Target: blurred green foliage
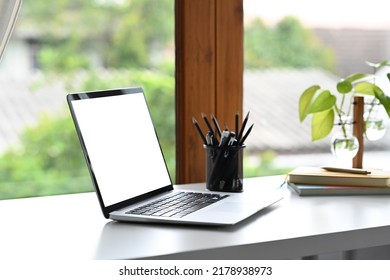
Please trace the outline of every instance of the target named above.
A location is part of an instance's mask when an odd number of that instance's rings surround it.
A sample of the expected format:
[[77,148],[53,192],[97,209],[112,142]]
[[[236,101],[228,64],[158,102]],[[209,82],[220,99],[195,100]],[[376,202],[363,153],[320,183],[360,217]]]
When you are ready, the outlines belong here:
[[39,55],[39,61],[46,72],[71,72],[77,69],[90,69],[95,68],[96,64],[105,68],[147,68],[156,67],[161,60],[165,60],[164,51],[169,47],[173,48],[174,28],[174,0],[122,0],[118,1],[112,0],[59,0],[55,1],[39,0],[33,1],[24,1],[21,14],[18,21],[18,27],[35,33],[42,43],[42,48]]
[[91,189],[84,162],[80,148],[76,146],[77,142],[75,137],[73,125],[68,116],[65,114],[54,118],[44,115],[42,116],[38,125],[25,130],[21,137],[20,144],[11,148],[2,155],[0,159],[0,195],[1,199],[21,197],[38,196],[65,193],[72,193]]
[[292,167],[281,167],[276,165],[275,160],[278,154],[274,151],[270,150],[262,151],[256,153],[244,153],[244,177],[250,177],[267,176],[285,174],[292,170]]
[[312,30],[305,28],[295,17],[285,17],[272,27],[267,26],[261,19],[257,19],[250,23],[245,29],[244,46],[244,62],[246,68],[292,67],[293,68],[318,67],[332,71],[335,66],[335,57],[331,49],[325,46],[317,37]]

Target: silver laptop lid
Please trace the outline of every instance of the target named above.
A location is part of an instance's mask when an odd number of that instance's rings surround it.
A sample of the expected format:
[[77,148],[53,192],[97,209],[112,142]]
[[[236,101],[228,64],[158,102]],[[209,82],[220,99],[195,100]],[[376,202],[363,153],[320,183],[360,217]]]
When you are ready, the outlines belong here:
[[173,188],[161,148],[149,112],[142,88],[127,88],[110,90],[69,94],[67,99],[91,177],[105,217],[107,218],[110,212],[150,196]]

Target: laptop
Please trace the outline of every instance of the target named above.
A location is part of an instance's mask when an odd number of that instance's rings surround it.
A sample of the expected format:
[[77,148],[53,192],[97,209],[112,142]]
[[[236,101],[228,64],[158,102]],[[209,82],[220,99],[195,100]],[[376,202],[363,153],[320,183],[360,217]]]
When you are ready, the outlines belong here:
[[127,88],[67,94],[67,100],[95,190],[104,216],[110,219],[120,221],[141,222],[176,223],[212,225],[232,225],[237,223],[281,199],[281,195],[276,191],[260,198],[251,198],[241,193],[212,192],[205,189],[201,191],[183,190],[173,186],[153,123],[150,114],[146,99],[142,87]]

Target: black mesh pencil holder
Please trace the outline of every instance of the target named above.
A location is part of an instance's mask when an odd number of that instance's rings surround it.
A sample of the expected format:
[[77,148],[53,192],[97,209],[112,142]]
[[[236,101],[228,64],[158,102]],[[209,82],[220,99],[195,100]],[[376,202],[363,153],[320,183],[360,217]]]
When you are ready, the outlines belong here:
[[206,188],[211,191],[234,192],[243,192],[243,153],[244,145],[238,146],[227,146],[221,147],[205,145],[204,146],[206,153]]

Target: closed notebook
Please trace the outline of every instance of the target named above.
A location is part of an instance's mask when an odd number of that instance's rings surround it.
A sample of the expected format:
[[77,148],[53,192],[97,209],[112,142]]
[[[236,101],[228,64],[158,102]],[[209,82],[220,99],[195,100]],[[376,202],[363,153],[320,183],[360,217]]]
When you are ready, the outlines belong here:
[[313,185],[306,185],[300,184],[288,183],[288,186],[295,191],[301,196],[316,196],[339,195],[390,195],[390,188],[384,187],[367,187],[335,186]]
[[288,181],[292,183],[299,184],[329,185],[342,186],[351,186],[374,187],[390,187],[390,171],[386,170],[375,169],[371,170],[371,174],[357,174],[340,172],[328,171],[319,167],[298,167],[290,172],[288,177]]

